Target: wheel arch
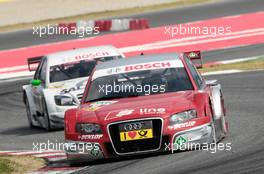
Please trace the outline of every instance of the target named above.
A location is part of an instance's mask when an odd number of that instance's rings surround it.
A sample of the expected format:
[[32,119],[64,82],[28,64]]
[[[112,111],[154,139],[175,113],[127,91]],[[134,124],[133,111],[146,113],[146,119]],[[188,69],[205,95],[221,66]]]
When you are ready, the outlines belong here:
[[46,104],[47,110],[49,114],[55,112],[56,112],[56,110],[54,98],[55,94],[51,91],[49,89],[45,89],[41,92],[43,92],[43,101],[46,102],[42,104]]
[[36,109],[35,108],[33,97],[31,93],[31,89],[30,85],[24,85],[23,88],[23,101],[25,105],[26,101],[27,98],[28,102],[28,103],[32,112],[33,111],[35,112]]
[[224,110],[223,111],[224,106],[222,106],[223,102],[222,104],[222,96],[223,98],[221,86],[220,84],[215,84],[217,85],[211,86],[211,90],[210,103],[212,108],[213,114],[214,119],[220,119],[221,117],[221,116],[225,115]]

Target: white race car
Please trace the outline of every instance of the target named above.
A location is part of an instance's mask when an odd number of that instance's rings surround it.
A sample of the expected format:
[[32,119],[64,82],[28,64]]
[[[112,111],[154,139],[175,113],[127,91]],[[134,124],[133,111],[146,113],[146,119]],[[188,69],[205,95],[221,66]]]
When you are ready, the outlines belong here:
[[[28,120],[30,127],[35,127],[39,126],[44,128],[48,131],[59,128],[63,128],[64,124],[64,114],[67,109],[76,108],[79,104],[83,94],[84,88],[88,79],[88,77],[97,63],[115,59],[124,58],[124,55],[112,46],[98,46],[96,47],[91,47],[60,52],[41,57],[29,58],[28,61],[28,66],[30,71],[36,70],[33,80],[31,80],[31,84],[23,86],[23,98],[26,108]],[[34,64],[38,64],[37,68],[34,68]]]

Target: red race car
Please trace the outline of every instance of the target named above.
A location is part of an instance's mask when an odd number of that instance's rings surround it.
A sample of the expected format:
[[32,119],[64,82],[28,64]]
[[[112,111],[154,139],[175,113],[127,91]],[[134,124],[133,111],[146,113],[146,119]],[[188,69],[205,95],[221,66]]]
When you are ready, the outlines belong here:
[[216,80],[205,81],[197,70],[195,65],[192,60],[197,59],[201,61],[197,66],[202,67],[201,55],[199,51],[180,54],[173,53],[167,54],[143,55],[126,59],[109,61],[97,65],[89,79],[80,106],[76,109],[71,109],[65,112],[65,137],[67,146],[66,151],[67,157],[70,163],[74,163],[80,161],[88,161],[102,158],[106,158],[162,151],[167,151],[182,150],[182,147],[193,147],[192,144],[209,144],[216,143],[227,135],[228,125],[225,118],[225,111],[223,95],[220,84],[216,84]]

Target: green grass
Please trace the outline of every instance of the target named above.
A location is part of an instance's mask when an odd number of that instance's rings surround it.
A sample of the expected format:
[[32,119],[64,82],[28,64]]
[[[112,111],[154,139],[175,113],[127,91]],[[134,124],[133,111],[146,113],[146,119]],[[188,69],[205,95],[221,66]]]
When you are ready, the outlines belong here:
[[211,67],[206,67],[198,70],[202,73],[216,71],[229,70],[233,69],[242,70],[264,70],[264,57],[260,57],[260,58],[253,60],[246,61],[242,62],[227,64],[222,65],[218,65]]
[[0,159],[0,174],[5,174],[12,173],[14,170],[15,169],[11,166],[13,166],[11,161],[7,159]]
[[14,156],[4,155],[0,155],[0,174],[22,174],[32,172],[45,166],[45,161],[41,158],[36,158],[31,156],[25,155],[27,156]]

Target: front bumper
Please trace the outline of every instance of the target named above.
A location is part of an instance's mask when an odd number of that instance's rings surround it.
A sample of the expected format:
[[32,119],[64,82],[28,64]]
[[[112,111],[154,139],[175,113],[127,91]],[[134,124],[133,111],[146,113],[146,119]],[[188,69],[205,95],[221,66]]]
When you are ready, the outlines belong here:
[[190,129],[175,133],[173,136],[172,141],[171,149],[172,151],[177,150],[189,150],[194,149],[203,145],[204,144],[212,143],[213,141],[213,135],[212,126],[209,124],[204,124]]
[[[69,161],[90,161],[103,158],[108,158],[140,154],[158,152],[165,151],[188,150],[192,150],[184,147],[189,147],[186,145],[193,143],[197,144],[210,143],[213,141],[212,137],[213,132],[210,123],[206,123],[195,126],[195,125],[191,128],[179,131],[177,130],[171,130],[166,126],[165,128],[164,122],[160,119],[155,118],[155,119],[151,118],[152,120],[161,121],[156,123],[161,123],[162,127],[156,131],[155,135],[160,135],[156,141],[158,146],[152,147],[154,139],[149,141],[145,141],[143,145],[141,142],[143,141],[138,142],[134,141],[129,142],[126,144],[120,144],[116,145],[117,141],[110,137],[112,131],[113,135],[118,135],[115,130],[111,130],[111,123],[108,127],[108,134],[104,133],[104,138],[92,143],[87,144],[89,145],[93,144],[98,146],[96,153],[90,152],[93,150],[89,149],[87,151],[79,150],[71,150],[66,151]],[[77,144],[81,143],[86,144],[88,143],[86,142],[70,141]],[[155,125],[157,126],[161,124],[153,124],[155,129]],[[115,125],[116,123],[112,124]]]
[[104,158],[104,155],[101,146],[100,147],[99,143],[89,142],[81,142],[73,141],[69,141],[65,143],[66,146],[65,151],[69,162],[87,162],[96,160]]

